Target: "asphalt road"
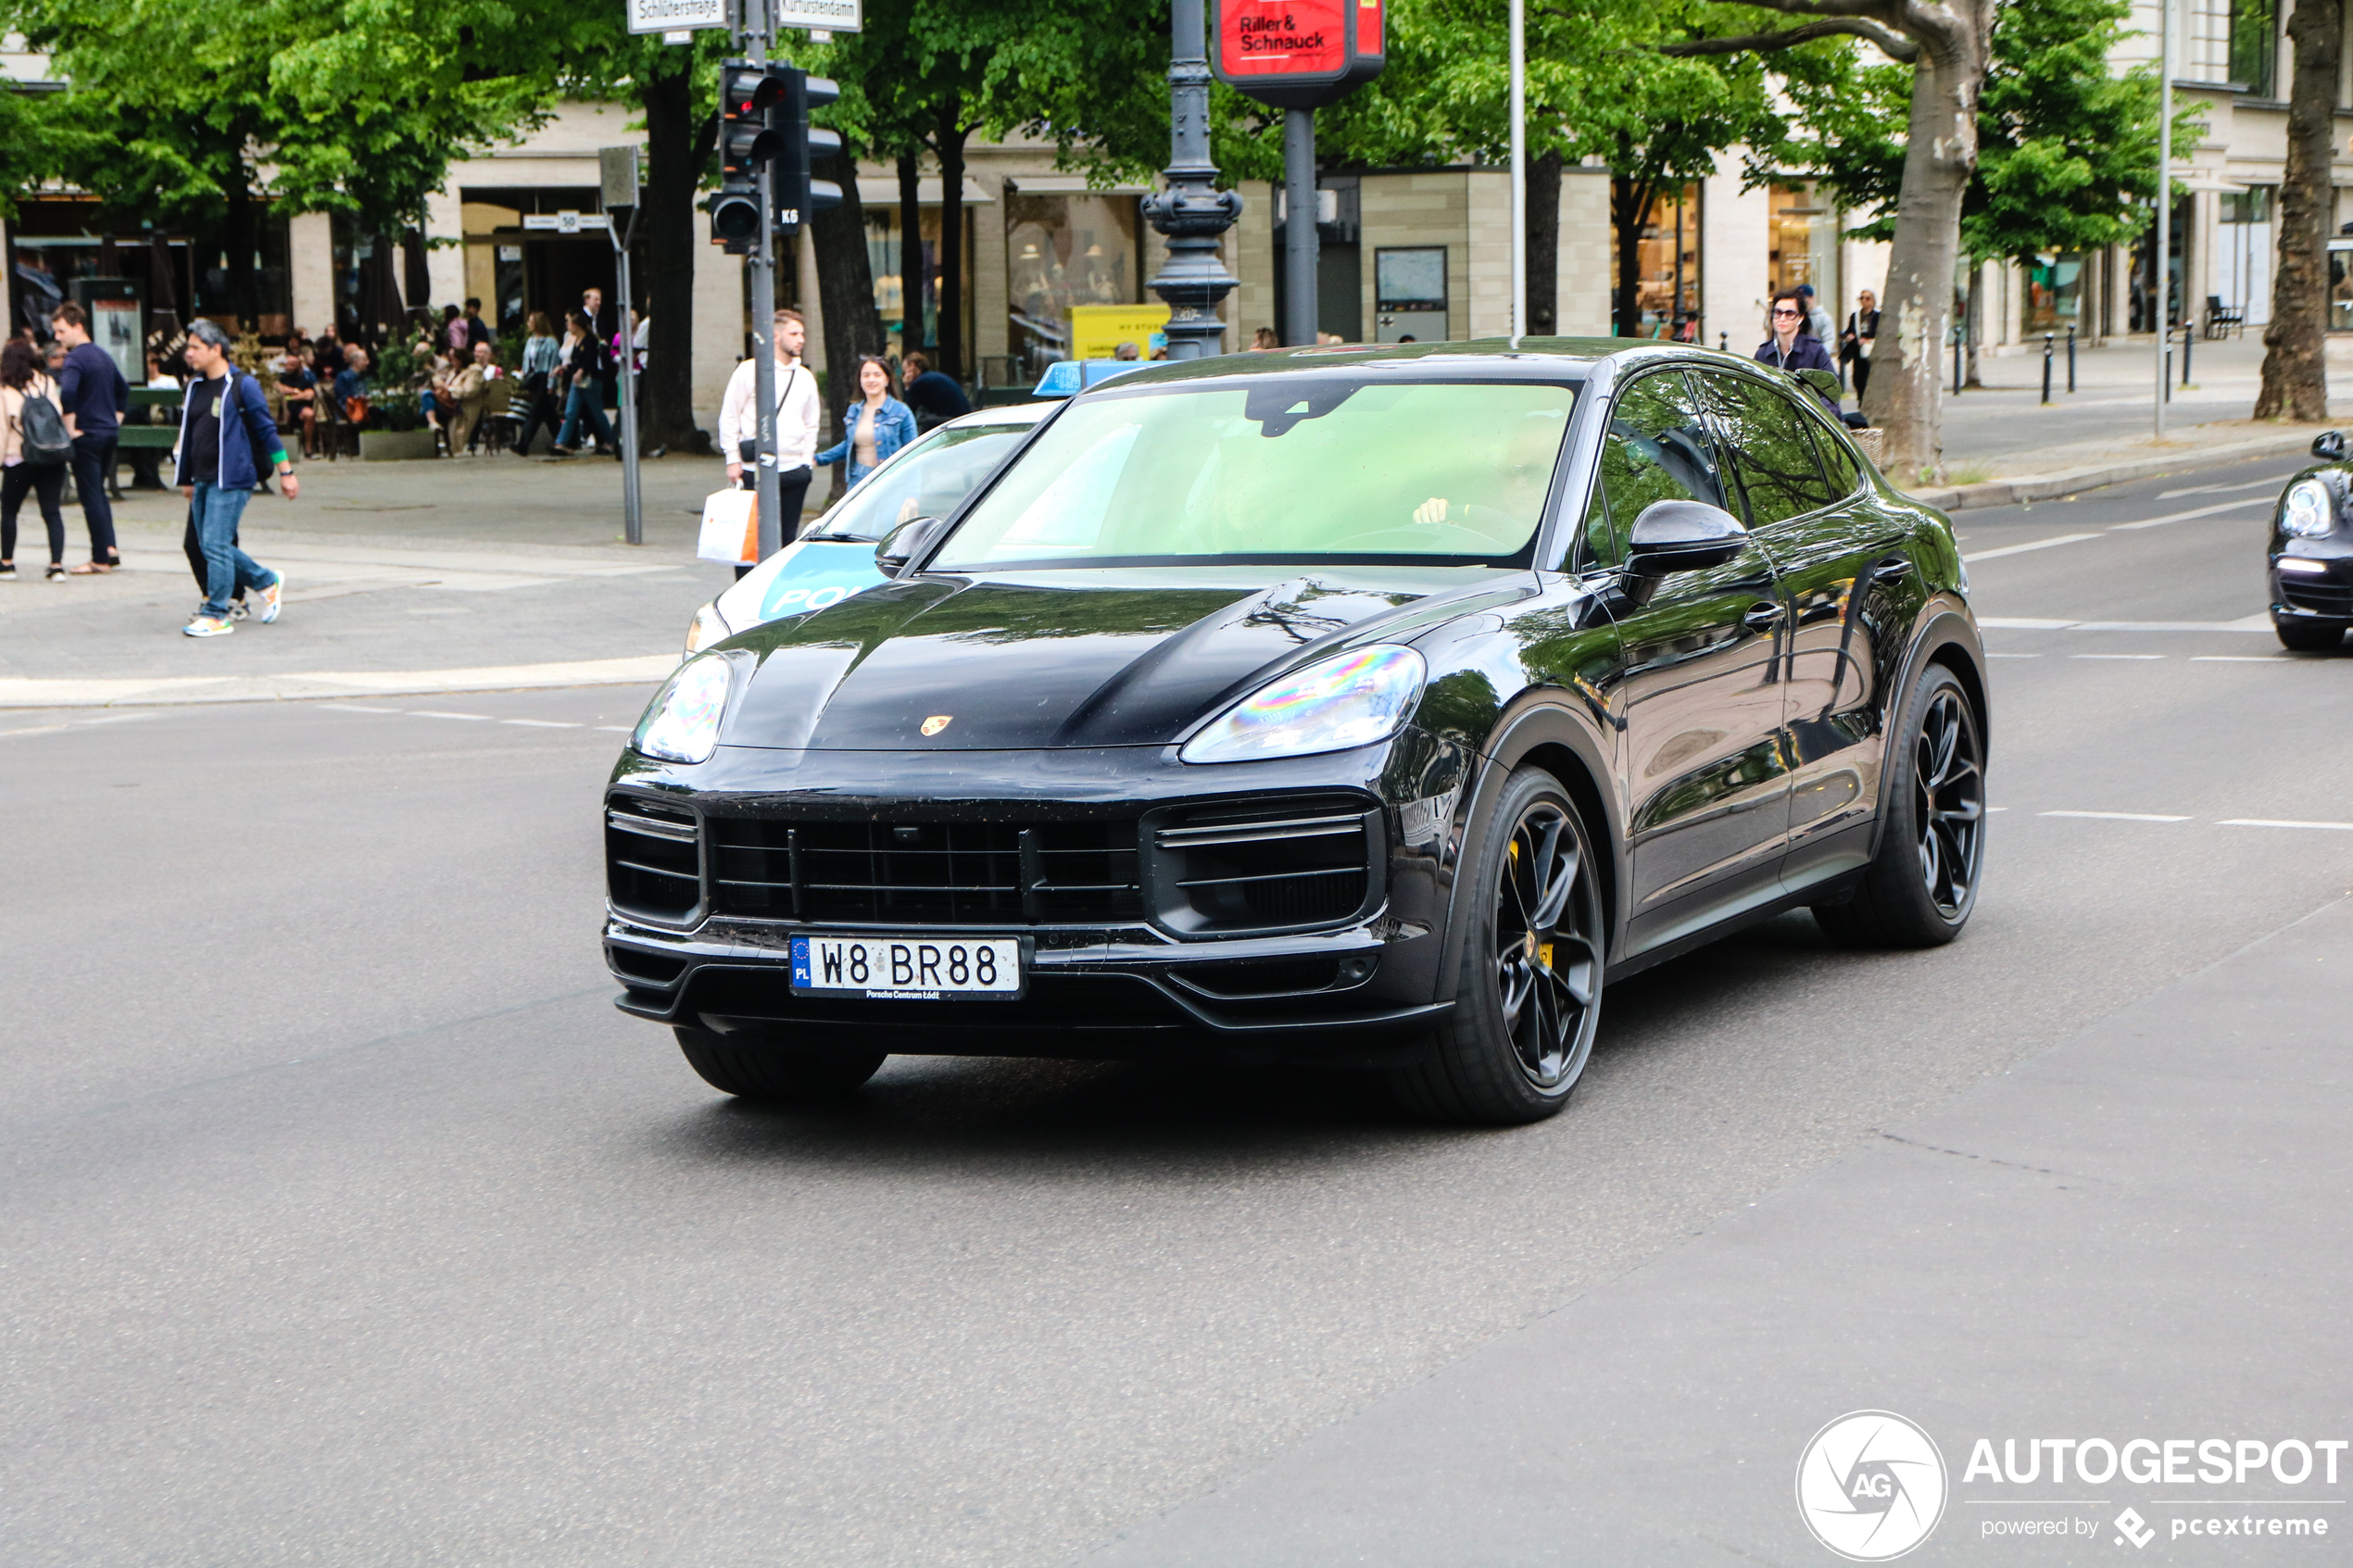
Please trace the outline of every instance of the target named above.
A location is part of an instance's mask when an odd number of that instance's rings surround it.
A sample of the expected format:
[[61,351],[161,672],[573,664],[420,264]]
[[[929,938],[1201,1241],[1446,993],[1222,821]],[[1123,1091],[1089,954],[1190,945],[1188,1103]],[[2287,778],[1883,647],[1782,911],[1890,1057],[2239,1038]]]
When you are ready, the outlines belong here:
[[[1705,1332],[1708,1241],[1755,1205],[1852,1166],[1880,1137],[2343,898],[2353,886],[2353,832],[2228,823],[2351,819],[2353,655],[2290,659],[2260,630],[2259,506],[2127,527],[2261,495],[2294,465],[2269,461],[1960,519],[1981,611],[1995,652],[1992,834],[1985,894],[1965,939],[1935,953],[1857,956],[1828,947],[1803,915],[1777,922],[1614,990],[1589,1080],[1564,1116],[1530,1130],[1471,1135],[1412,1125],[1356,1084],[1302,1075],[896,1058],[853,1107],[818,1114],[743,1109],[705,1090],[661,1032],[614,1013],[598,957],[598,788],[635,701],[618,689],[0,716],[0,787],[9,803],[0,955],[10,1023],[1,1053],[0,1562],[16,1564],[327,1562],[1022,1564],[1068,1562],[1265,1466],[1565,1309],[1679,1262],[1699,1286],[1652,1309]],[[1626,1496],[1609,1553],[1458,1542],[1461,1561],[1628,1562],[1647,1511],[1705,1511],[1705,1496]],[[2037,1351],[2053,1378],[2112,1378],[2102,1349],[2056,1342]],[[1627,1346],[1599,1341],[1563,1353],[1605,1368]]]

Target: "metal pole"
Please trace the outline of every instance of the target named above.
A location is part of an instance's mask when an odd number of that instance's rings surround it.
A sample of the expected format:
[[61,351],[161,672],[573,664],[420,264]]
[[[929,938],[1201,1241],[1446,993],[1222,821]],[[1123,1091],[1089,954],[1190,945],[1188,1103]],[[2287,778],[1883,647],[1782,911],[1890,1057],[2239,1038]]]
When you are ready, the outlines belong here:
[[2195,335],[2194,322],[2186,320],[2182,324],[2183,342],[2181,385],[2187,390],[2192,384],[2192,345]]
[[1284,248],[1286,270],[1284,308],[1287,344],[1313,346],[1319,341],[1317,194],[1313,109],[1292,107],[1285,110],[1284,133],[1286,224]]
[[2067,391],[2070,395],[2076,392],[2076,328],[2071,323],[2068,329]]
[[[753,351],[755,358],[756,449],[755,484],[758,495],[759,551],[762,560],[781,548],[785,538],[777,463],[776,375],[774,350],[775,271],[774,164],[762,161],[758,167],[759,233],[750,261]],[[768,0],[757,0],[758,31],[753,34],[749,56],[755,65],[766,62],[769,22]]]
[[2157,347],[2158,395],[2154,401],[2154,434],[2161,439],[2165,433],[2165,406],[2170,395],[2170,189],[2172,55],[2171,0],[2160,0],[2160,113],[2156,224],[2153,257],[2155,324],[2152,339]]
[[640,474],[640,448],[635,391],[635,378],[634,332],[629,319],[633,295],[628,245],[633,237],[636,209],[631,208],[626,230],[615,234],[608,224],[616,250],[617,282],[620,298],[619,320],[622,338],[620,404],[625,541],[632,546],[644,545]]
[[1525,106],[1525,53],[1524,0],[1509,0],[1509,144],[1511,191],[1511,297],[1509,333],[1515,341],[1526,333],[1528,306]]
[[1204,0],[1172,0],[1170,67],[1172,155],[1164,188],[1142,202],[1143,216],[1167,239],[1168,262],[1148,285],[1172,308],[1167,332],[1169,359],[1185,360],[1222,354],[1225,326],[1216,314],[1220,303],[1239,283],[1220,256],[1220,236],[1239,218],[1242,204],[1238,193],[1214,189],[1216,169],[1210,156],[1208,127],[1210,70],[1206,60]]
[[1953,384],[1952,393],[1957,398],[1963,390],[1964,358],[1963,347],[1963,334],[1966,329],[1962,323],[1956,323],[1952,335]]
[[2041,402],[2046,406],[2050,404],[2052,384],[2054,352],[2054,334],[2046,332],[2043,367],[2042,394]]

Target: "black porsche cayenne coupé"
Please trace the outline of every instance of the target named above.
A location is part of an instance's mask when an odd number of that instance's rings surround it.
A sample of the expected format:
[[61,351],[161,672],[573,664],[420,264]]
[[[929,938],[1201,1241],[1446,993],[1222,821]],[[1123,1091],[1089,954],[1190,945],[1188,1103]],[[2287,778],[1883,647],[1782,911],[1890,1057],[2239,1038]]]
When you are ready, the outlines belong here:
[[1888,487],[1810,394],[1784,374],[1705,349],[1527,339],[1212,358],[1150,369],[1062,406],[950,518],[911,521],[878,548],[890,580],[821,610],[733,635],[684,663],[641,721],[607,789],[608,952],[625,1011],[673,1026],[694,1069],[725,1092],[778,1098],[856,1086],[891,1052],[1313,1060],[1385,1070],[1410,1106],[1447,1120],[1509,1123],[1555,1111],[1585,1069],[1608,982],[1793,906],[1855,945],[1926,946],[1952,939],[1970,914],[1982,862],[1987,713],[1982,656],[1947,521]]

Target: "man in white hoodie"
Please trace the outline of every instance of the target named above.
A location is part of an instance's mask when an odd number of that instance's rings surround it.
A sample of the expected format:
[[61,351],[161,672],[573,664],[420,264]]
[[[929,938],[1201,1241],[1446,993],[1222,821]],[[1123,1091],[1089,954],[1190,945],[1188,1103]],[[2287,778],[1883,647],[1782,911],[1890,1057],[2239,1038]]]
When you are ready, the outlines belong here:
[[[797,533],[817,450],[821,407],[815,376],[799,361],[806,343],[806,328],[799,312],[786,307],[775,312],[773,338],[775,363],[777,453],[782,542],[791,544]],[[730,483],[747,489],[756,488],[757,448],[756,360],[748,358],[735,367],[723,399],[719,426],[719,441]]]

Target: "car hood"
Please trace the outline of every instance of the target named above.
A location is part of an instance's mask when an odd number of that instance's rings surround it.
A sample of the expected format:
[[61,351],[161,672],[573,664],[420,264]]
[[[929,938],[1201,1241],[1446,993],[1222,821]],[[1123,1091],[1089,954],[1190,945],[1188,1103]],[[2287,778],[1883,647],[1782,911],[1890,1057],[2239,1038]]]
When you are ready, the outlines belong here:
[[1529,574],[1495,569],[1365,567],[1303,571],[1254,567],[1074,570],[980,576],[925,575],[873,588],[818,611],[752,630],[722,646],[751,654],[755,665],[731,712],[723,739],[731,746],[817,750],[984,750],[1164,745],[1277,673],[1344,645],[1417,635],[1435,621],[1518,597],[1533,588]]

